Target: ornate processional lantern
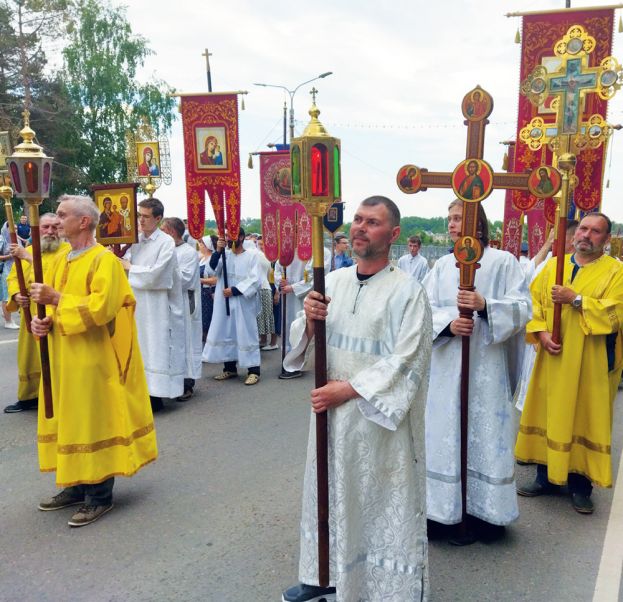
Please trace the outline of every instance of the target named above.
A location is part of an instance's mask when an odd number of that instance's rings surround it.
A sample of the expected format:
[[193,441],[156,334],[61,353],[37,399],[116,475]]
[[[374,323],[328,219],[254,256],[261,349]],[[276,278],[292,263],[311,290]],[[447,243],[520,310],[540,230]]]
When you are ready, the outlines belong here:
[[[39,207],[45,198],[49,198],[50,190],[53,158],[46,156],[41,146],[34,142],[35,133],[30,127],[29,118],[30,112],[26,109],[23,113],[24,119],[24,127],[19,134],[23,141],[15,147],[13,155],[6,158],[7,168],[11,179],[15,196],[23,200],[28,212],[31,230],[33,253],[33,265],[35,282],[43,283],[43,276],[39,228]],[[45,415],[48,419],[53,417],[49,358],[47,337],[41,337],[39,341],[41,358],[41,372],[43,384],[45,409]],[[45,305],[37,304],[37,314],[40,319],[46,318]]]
[[[312,219],[312,239],[314,290],[325,296],[323,230],[323,217],[331,205],[341,199],[340,146],[340,140],[330,136],[318,118],[320,112],[315,103],[317,91],[314,87],[311,92],[313,103],[309,112],[311,119],[302,136],[292,139],[290,143],[292,200],[301,202]],[[329,585],[329,520],[327,413],[316,414],[316,437],[318,504],[318,541],[319,585],[325,587]],[[326,339],[326,326],[324,321],[316,320],[314,324],[315,352],[315,388],[321,387],[327,384]]]

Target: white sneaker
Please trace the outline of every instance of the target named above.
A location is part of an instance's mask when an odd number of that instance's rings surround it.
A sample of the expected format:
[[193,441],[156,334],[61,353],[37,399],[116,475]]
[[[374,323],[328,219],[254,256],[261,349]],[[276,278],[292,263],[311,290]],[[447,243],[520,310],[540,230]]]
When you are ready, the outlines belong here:
[[15,324],[12,320],[8,321],[5,321],[4,328],[9,329],[19,329],[19,325]]

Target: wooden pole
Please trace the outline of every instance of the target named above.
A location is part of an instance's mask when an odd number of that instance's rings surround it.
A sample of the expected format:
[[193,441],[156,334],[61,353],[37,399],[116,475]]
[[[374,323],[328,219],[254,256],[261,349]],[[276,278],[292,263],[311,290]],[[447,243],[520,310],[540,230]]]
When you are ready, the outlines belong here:
[[[4,198],[5,202],[4,206],[10,237],[11,243],[19,245],[18,241],[11,202],[12,190],[9,186],[4,186],[0,188],[0,195]],[[15,256],[14,261],[21,296],[29,296],[25,281],[21,259]],[[31,325],[32,317],[29,305],[21,308],[23,313],[23,317],[28,332],[31,332]]]
[[[329,586],[329,491],[328,468],[328,430],[327,411],[316,414],[317,489],[318,507],[318,543],[319,585],[324,588]],[[322,216],[312,215],[312,239],[313,261],[314,291],[319,292],[324,298],[325,292],[323,230]],[[325,320],[314,320],[315,353],[315,387],[319,388],[327,384],[326,325]]]
[[[47,335],[39,338],[39,342],[41,365],[41,374],[44,400],[45,418],[50,419],[54,417],[53,409],[50,368],[48,342]],[[38,283],[43,283],[43,274],[41,252],[39,222],[39,213],[38,206],[33,203],[28,204],[31,230],[33,258],[34,281]],[[45,319],[46,315],[46,305],[37,303],[37,315],[39,319]]]
[[[285,292],[284,293],[282,288],[280,291],[281,303],[280,310],[281,308],[281,358],[282,372],[285,372],[283,365],[286,353],[286,344],[287,346],[286,333],[287,322],[286,318],[287,296]],[[287,270],[286,266],[282,266],[282,280],[287,280]]]
[[[556,285],[562,286],[564,275],[566,236],[570,176],[575,168],[576,160],[575,154],[566,152],[560,155],[558,162],[558,166],[562,174],[562,182],[560,203],[559,207],[558,230],[558,234],[556,242]],[[554,309],[552,335],[552,341],[557,344],[561,344],[561,317],[562,305],[559,303],[554,303]]]

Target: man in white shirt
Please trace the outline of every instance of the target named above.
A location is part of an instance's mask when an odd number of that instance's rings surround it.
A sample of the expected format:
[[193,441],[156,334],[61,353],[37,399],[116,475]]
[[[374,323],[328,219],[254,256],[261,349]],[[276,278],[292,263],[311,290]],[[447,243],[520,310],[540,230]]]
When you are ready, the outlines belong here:
[[409,252],[398,259],[398,268],[404,271],[417,280],[421,282],[429,271],[428,262],[426,258],[419,253],[421,246],[421,239],[417,236],[411,236],[408,240],[408,246]]

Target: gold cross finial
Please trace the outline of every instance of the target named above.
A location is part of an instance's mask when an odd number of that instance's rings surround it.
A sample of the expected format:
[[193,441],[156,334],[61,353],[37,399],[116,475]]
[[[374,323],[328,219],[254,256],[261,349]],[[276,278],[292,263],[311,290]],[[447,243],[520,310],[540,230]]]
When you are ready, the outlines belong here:
[[313,102],[315,105],[316,98],[316,94],[317,96],[318,91],[314,86],[310,92],[311,96],[312,95]]
[[22,114],[24,121],[24,127],[29,128],[30,126],[29,119],[30,115],[30,111],[28,109],[24,109],[24,110],[22,113]]

